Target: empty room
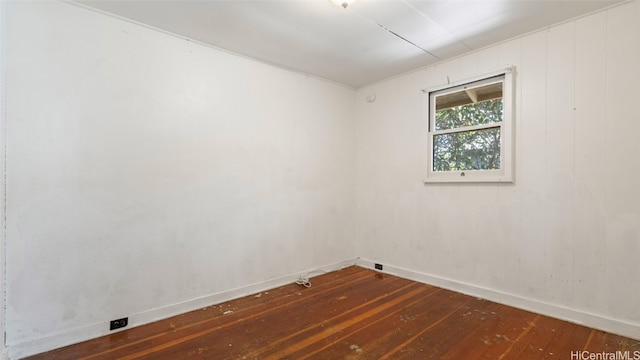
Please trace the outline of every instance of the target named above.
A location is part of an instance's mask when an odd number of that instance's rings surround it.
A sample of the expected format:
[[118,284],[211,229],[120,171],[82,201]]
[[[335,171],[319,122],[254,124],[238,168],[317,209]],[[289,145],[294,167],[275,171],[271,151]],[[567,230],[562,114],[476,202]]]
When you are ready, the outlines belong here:
[[640,90],[640,1],[512,0],[99,0],[0,1],[1,167],[0,360],[50,359],[640,359]]

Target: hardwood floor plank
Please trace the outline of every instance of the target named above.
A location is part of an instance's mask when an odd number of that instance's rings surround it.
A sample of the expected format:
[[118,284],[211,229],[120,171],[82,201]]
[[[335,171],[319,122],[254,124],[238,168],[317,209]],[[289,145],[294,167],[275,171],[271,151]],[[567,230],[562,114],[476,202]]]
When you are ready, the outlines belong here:
[[395,298],[380,298],[365,304],[356,310],[366,310],[358,313],[352,311],[342,314],[328,322],[328,326],[318,329],[299,341],[291,343],[275,352],[268,355],[264,359],[279,359],[289,357],[294,353],[304,349],[310,345],[318,342],[360,322],[366,319],[376,315],[385,310],[401,304],[426,291],[425,287],[421,286]]
[[[465,305],[471,301],[471,299],[465,296],[458,301],[449,301],[450,306],[433,322],[429,325],[425,325],[424,329],[420,330],[415,334],[411,332],[409,333],[410,337],[406,340],[393,348],[381,357],[379,358],[382,359],[405,358],[406,354],[413,358],[416,356],[415,352],[410,348],[410,344],[431,331],[433,333],[431,330],[435,330],[437,326],[450,319],[454,314],[459,313]],[[436,350],[431,347],[427,347],[429,351]]]
[[485,334],[486,344],[487,346],[483,347],[483,354],[477,359],[488,360],[494,360],[501,357],[506,358],[516,344],[527,333],[524,333],[531,324],[539,315],[510,307],[509,311],[502,322],[498,326],[496,331]]
[[596,352],[599,352],[604,350],[606,339],[606,333],[592,329],[590,329],[586,342],[583,348],[585,350]]
[[[553,337],[545,349],[543,354],[545,359],[567,358],[570,359],[571,351],[568,346],[569,341],[577,327],[576,325],[565,321],[560,321],[560,325],[550,330],[553,332]],[[572,349],[576,351],[580,349]]]
[[520,344],[523,348],[518,352],[512,352],[508,358],[516,359],[520,360],[537,359],[543,358],[545,349],[553,338],[555,334],[552,330],[559,325],[560,321],[555,319],[544,316],[539,318],[537,322],[534,324],[525,338],[520,339]]
[[566,350],[560,350],[560,354],[564,353],[569,354],[573,351],[585,350],[588,343],[589,336],[593,330],[584,326],[573,324],[575,330],[573,331],[565,349]]
[[[341,358],[344,356],[348,356],[353,353],[360,355],[367,349],[383,349],[382,343],[388,336],[398,329],[398,325],[392,321],[397,317],[402,318],[404,312],[418,304],[423,304],[429,301],[435,294],[439,293],[440,289],[429,287],[425,287],[425,292],[418,297],[414,297],[410,302],[406,303],[402,306],[396,306],[378,314],[379,316],[373,317],[355,325],[340,334],[340,337],[335,338],[333,342],[327,342],[324,346],[304,354],[300,354],[301,359],[322,359],[327,357],[334,358]],[[368,357],[377,356],[375,353],[367,353]],[[337,344],[342,344],[339,346],[334,346]]]
[[507,319],[512,319],[518,314],[518,310],[510,307],[505,307],[501,305],[487,301],[484,301],[490,305],[484,311],[479,308],[472,308],[462,316],[469,318],[475,326],[471,325],[471,331],[465,332],[465,336],[459,339],[454,345],[449,347],[440,357],[442,360],[449,359],[455,360],[460,359],[479,359],[486,351],[491,346],[496,346],[510,339],[505,335],[505,328]]
[[470,302],[454,314],[450,320],[442,323],[426,332],[407,347],[404,351],[407,354],[402,358],[414,358],[418,357],[428,359],[442,359],[450,358],[452,350],[459,349],[459,355],[455,359],[468,358],[469,354],[464,342],[473,333],[478,329],[497,317],[497,312],[498,304],[493,303],[475,298],[471,298]]
[[629,351],[631,356],[640,349],[640,341],[626,338],[446,290],[362,268],[351,267],[312,278],[312,288],[292,284],[191,312],[28,358],[32,360],[47,359],[82,359],[93,360],[116,359],[297,359],[325,360],[333,359],[571,359],[571,351],[609,352]]

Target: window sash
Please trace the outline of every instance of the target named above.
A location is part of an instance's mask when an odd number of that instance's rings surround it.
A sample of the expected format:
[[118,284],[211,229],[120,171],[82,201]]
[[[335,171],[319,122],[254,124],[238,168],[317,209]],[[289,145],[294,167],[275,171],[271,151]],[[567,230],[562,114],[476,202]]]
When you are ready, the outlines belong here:
[[[431,169],[434,172],[469,171],[477,171],[500,170],[501,166],[502,130],[500,126],[494,126],[493,127],[476,130],[447,132],[446,134],[439,133],[435,134],[431,137],[431,146],[433,163]],[[476,136],[478,132],[484,132],[489,130],[498,137],[497,141],[498,152],[495,154],[495,143],[491,144],[485,144],[486,146],[473,146],[477,144],[473,141],[462,143],[463,146],[453,149],[453,152],[449,152],[446,146],[438,148],[438,142],[435,137],[446,137],[450,135],[456,136],[460,134],[467,134],[471,136]],[[481,167],[484,165],[496,165],[497,162],[498,167],[476,168],[477,169],[469,168],[460,169],[461,165],[468,165]],[[454,170],[439,170],[437,164],[449,167],[454,166],[458,168]],[[440,162],[436,161],[437,156],[445,154],[445,159],[439,158]],[[455,140],[450,137],[450,142]]]
[[[437,98],[443,96],[466,90],[472,90],[484,87],[490,85],[502,83],[502,93],[501,97],[504,102],[505,78],[505,74],[494,76],[480,80],[471,81],[458,85],[435,91],[429,92],[429,132],[447,130],[449,129],[436,130],[436,115]],[[458,104],[444,109],[462,105],[469,105],[467,104]]]
[[[513,127],[513,89],[513,68],[508,68],[455,83],[442,85],[428,90],[422,90],[425,94],[425,108],[428,119],[426,126],[427,134],[426,159],[426,171],[424,183],[469,182],[513,182],[513,144],[514,140]],[[434,136],[480,130],[499,127],[500,137],[500,169],[451,171],[434,170]],[[503,107],[502,121],[470,126],[462,126],[439,130],[435,130],[435,97],[467,89],[473,89],[502,82],[502,95]]]

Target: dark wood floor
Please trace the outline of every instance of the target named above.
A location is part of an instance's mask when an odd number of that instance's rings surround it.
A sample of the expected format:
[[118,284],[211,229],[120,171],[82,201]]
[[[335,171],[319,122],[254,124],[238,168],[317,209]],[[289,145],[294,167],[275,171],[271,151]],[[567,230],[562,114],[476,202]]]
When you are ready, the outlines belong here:
[[570,352],[585,351],[592,353],[627,351],[630,359],[636,354],[640,355],[640,341],[626,338],[423,284],[357,267],[350,268],[313,278],[310,289],[294,284],[192,312],[168,319],[35,356],[28,359],[310,359],[565,359],[579,359]]

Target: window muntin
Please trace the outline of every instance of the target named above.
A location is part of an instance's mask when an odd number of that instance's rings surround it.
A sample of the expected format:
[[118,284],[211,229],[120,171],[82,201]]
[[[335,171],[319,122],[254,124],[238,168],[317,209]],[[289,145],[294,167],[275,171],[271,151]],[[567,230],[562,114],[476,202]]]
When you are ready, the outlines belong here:
[[482,78],[435,89],[429,92],[428,106],[429,110],[429,165],[426,182],[512,181],[511,150],[512,132],[512,73],[506,70]]

